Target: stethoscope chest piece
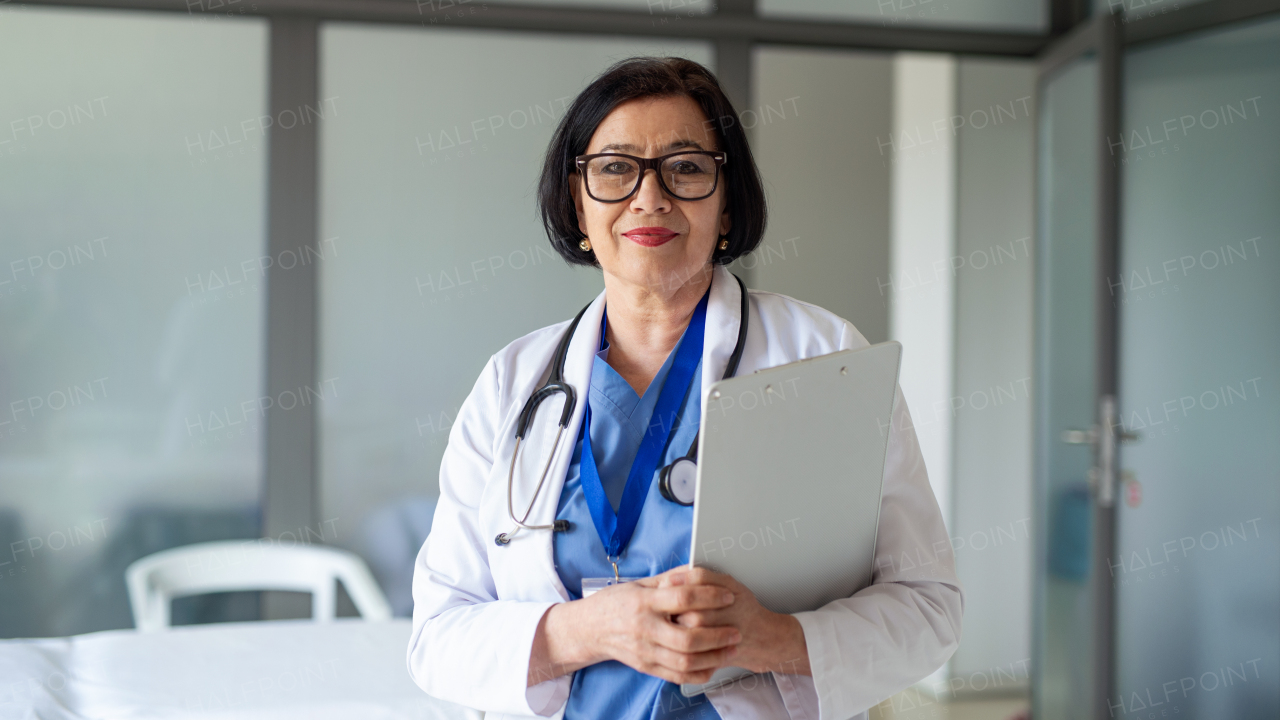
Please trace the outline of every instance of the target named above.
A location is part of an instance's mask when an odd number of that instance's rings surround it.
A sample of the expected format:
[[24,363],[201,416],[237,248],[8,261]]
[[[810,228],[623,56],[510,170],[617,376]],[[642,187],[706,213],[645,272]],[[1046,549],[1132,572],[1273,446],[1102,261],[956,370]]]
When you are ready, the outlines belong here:
[[687,457],[683,457],[662,469],[659,478],[659,489],[664,498],[668,500],[684,506],[693,506],[695,497],[697,476],[697,465],[693,460]]

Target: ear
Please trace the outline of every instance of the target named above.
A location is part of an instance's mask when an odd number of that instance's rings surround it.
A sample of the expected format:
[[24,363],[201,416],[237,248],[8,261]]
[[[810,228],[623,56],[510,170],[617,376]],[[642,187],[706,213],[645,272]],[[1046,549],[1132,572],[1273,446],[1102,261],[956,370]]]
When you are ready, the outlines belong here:
[[589,235],[586,225],[584,207],[581,195],[581,182],[579,173],[575,171],[570,173],[568,180],[570,189],[574,202],[578,224],[580,230],[584,236]]
[[719,225],[719,235],[727,235],[732,225],[732,220],[727,202],[721,214]]

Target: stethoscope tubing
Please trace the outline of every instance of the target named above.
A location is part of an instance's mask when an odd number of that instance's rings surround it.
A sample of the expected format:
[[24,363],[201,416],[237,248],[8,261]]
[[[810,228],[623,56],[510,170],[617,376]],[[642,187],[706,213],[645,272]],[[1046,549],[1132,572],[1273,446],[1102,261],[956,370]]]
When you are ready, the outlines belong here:
[[[523,528],[532,530],[537,529],[568,530],[569,521],[557,520],[550,525],[527,525],[526,521],[545,481],[564,431],[567,427],[576,403],[576,390],[562,378],[569,343],[581,319],[589,307],[589,302],[575,317],[560,341],[551,362],[551,371],[546,382],[532,394],[522,409],[518,420],[513,451],[508,476],[508,515],[517,526],[512,531],[498,534],[495,538],[496,545],[505,546]],[[514,470],[519,454],[520,446],[539,405],[557,392],[565,394],[565,401],[552,450],[549,454],[533,496],[523,518],[515,518],[513,505],[514,485]]]
[[[517,424],[514,446],[508,474],[508,516],[517,525],[512,531],[500,533],[495,537],[495,545],[506,546],[520,529],[566,531],[572,526],[565,520],[557,520],[549,525],[527,525],[526,521],[544,484],[561,439],[576,406],[576,391],[563,378],[569,345],[577,326],[591,303],[587,304],[576,316],[562,337],[552,358],[548,378],[528,399],[521,411]],[[540,404],[557,393],[564,393],[565,400],[556,437],[532,498],[522,518],[516,519],[513,506],[514,484],[514,471],[522,441]],[[722,379],[727,379],[735,375],[744,349],[749,319],[749,299],[745,283],[735,275],[740,288],[740,321],[737,339]],[[682,505],[690,505],[676,498],[666,485],[673,463],[660,470],[660,490],[667,499]],[[688,452],[680,459],[695,461],[700,431],[695,437]]]

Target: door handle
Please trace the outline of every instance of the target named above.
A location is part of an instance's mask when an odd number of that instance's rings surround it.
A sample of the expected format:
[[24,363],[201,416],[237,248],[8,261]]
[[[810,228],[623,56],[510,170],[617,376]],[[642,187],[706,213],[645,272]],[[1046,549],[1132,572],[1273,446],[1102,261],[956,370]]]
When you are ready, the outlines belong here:
[[[1092,445],[1097,442],[1098,425],[1085,430],[1077,429],[1064,430],[1061,435],[1062,442],[1069,444],[1085,444]],[[1129,443],[1141,441],[1141,433],[1123,430],[1116,434],[1116,439],[1121,442]]]
[[1090,489],[1100,506],[1111,507],[1114,502],[1116,479],[1116,445],[1121,442],[1138,442],[1141,438],[1140,434],[1127,430],[1119,423],[1115,395],[1105,395],[1100,398],[1098,410],[1100,422],[1087,429],[1067,429],[1060,434],[1063,443],[1078,445],[1089,445],[1093,448],[1095,462],[1088,472],[1088,481]]
[[1064,430],[1061,435],[1062,442],[1069,444],[1084,444],[1093,445],[1097,440],[1097,427],[1096,425],[1086,430],[1074,429]]

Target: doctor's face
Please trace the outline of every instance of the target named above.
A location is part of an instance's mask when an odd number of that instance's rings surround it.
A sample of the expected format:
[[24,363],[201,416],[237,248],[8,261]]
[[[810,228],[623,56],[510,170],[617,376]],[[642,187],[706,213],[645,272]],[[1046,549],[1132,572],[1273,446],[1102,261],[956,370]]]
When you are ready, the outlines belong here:
[[[596,257],[606,276],[629,284],[640,285],[662,294],[670,294],[692,280],[704,278],[719,236],[728,232],[730,225],[723,169],[713,194],[700,200],[682,200],[664,191],[654,170],[646,170],[635,193],[620,202],[603,202],[592,198],[584,186],[582,174],[576,172],[569,177],[581,231],[589,238]],[[715,136],[697,102],[686,96],[638,98],[619,105],[598,125],[584,154],[617,153],[650,159],[680,151],[719,150]]]

